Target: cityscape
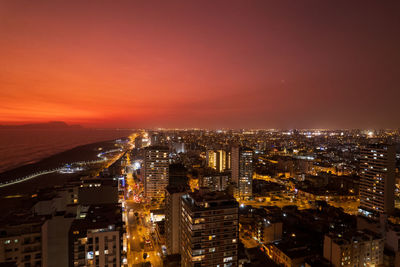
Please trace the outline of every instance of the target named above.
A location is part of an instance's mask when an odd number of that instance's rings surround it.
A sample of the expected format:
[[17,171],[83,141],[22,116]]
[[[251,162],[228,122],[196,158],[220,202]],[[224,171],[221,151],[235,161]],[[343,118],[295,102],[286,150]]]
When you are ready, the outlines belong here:
[[16,190],[27,190],[25,194],[15,195],[12,189],[48,173],[1,184],[3,199],[7,199],[14,209],[3,210],[1,233],[0,261],[18,266],[398,266],[400,251],[400,216],[399,149],[400,131],[328,130],[241,130],[159,129],[155,130],[138,130],[127,137],[95,147],[99,160],[66,164],[53,175],[70,177],[65,183],[49,187],[45,185],[35,192],[22,187]]
[[400,1],[240,0],[79,0],[0,0],[0,267],[400,267]]

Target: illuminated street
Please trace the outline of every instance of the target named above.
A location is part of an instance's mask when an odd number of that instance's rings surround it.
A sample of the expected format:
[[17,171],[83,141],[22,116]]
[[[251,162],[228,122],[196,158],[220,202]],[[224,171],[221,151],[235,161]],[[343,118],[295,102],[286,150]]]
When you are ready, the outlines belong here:
[[[153,237],[149,211],[141,201],[142,197],[141,197],[143,189],[142,186],[133,179],[133,173],[131,172],[126,173],[126,177],[128,192],[128,198],[125,202],[125,213],[127,217],[126,225],[127,233],[127,250],[128,248],[127,258],[129,267],[141,266],[147,262],[151,262],[151,266],[158,267],[162,267],[161,248],[156,242]],[[132,163],[128,157],[127,165]],[[145,260],[144,258],[145,252],[147,256]]]
[[400,267],[400,118],[399,113],[400,85],[400,1],[234,1],[230,0],[210,1],[134,1],[118,0],[108,1],[0,0],[1,25],[0,118],[0,267],[292,267]]

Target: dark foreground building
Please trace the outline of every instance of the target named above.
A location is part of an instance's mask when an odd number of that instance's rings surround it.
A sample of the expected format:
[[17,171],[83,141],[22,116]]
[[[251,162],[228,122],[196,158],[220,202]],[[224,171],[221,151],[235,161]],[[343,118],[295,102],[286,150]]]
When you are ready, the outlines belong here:
[[211,267],[229,267],[238,266],[238,202],[231,196],[224,192],[211,192],[201,188],[200,191],[190,192],[182,197],[182,226],[181,239],[182,249],[181,254],[182,260],[181,262],[183,267],[187,267],[191,266],[196,267],[204,266]]
[[83,211],[79,214],[79,219],[75,219],[72,223],[69,234],[69,266],[107,266],[112,267],[121,266],[121,259],[123,227],[120,204],[104,204],[102,205],[92,205],[87,210]]

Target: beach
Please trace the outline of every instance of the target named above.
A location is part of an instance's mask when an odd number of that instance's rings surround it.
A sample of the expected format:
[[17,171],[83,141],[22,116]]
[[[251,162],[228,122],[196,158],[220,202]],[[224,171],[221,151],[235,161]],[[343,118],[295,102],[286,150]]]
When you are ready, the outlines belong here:
[[[3,183],[12,179],[19,178],[41,171],[62,167],[66,164],[76,162],[89,161],[99,161],[99,153],[100,153],[116,149],[114,140],[110,141],[100,142],[97,143],[80,146],[74,148],[54,155],[41,160],[38,162],[26,165],[1,173],[0,178]],[[38,176],[32,179],[15,184],[0,188],[0,197],[32,194],[40,189],[49,188],[56,186],[61,186],[71,180],[100,171],[104,166],[106,162],[100,162],[98,163],[84,165],[85,170],[70,174],[56,172]]]
[[120,138],[129,136],[132,131],[128,130],[102,129],[71,129],[68,128],[64,129],[0,129],[0,183],[2,175],[5,171],[13,170],[19,167],[36,163],[43,159],[54,155],[83,145],[106,141],[107,140],[114,140]]

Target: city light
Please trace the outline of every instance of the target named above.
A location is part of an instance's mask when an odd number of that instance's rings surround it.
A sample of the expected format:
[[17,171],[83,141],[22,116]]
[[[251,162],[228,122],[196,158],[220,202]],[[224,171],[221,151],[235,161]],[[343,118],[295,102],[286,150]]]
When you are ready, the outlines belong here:
[[11,0],[1,2],[0,83],[0,266],[84,266],[161,267],[328,266],[400,266],[400,49],[400,1],[230,1],[162,1],[95,1]]

